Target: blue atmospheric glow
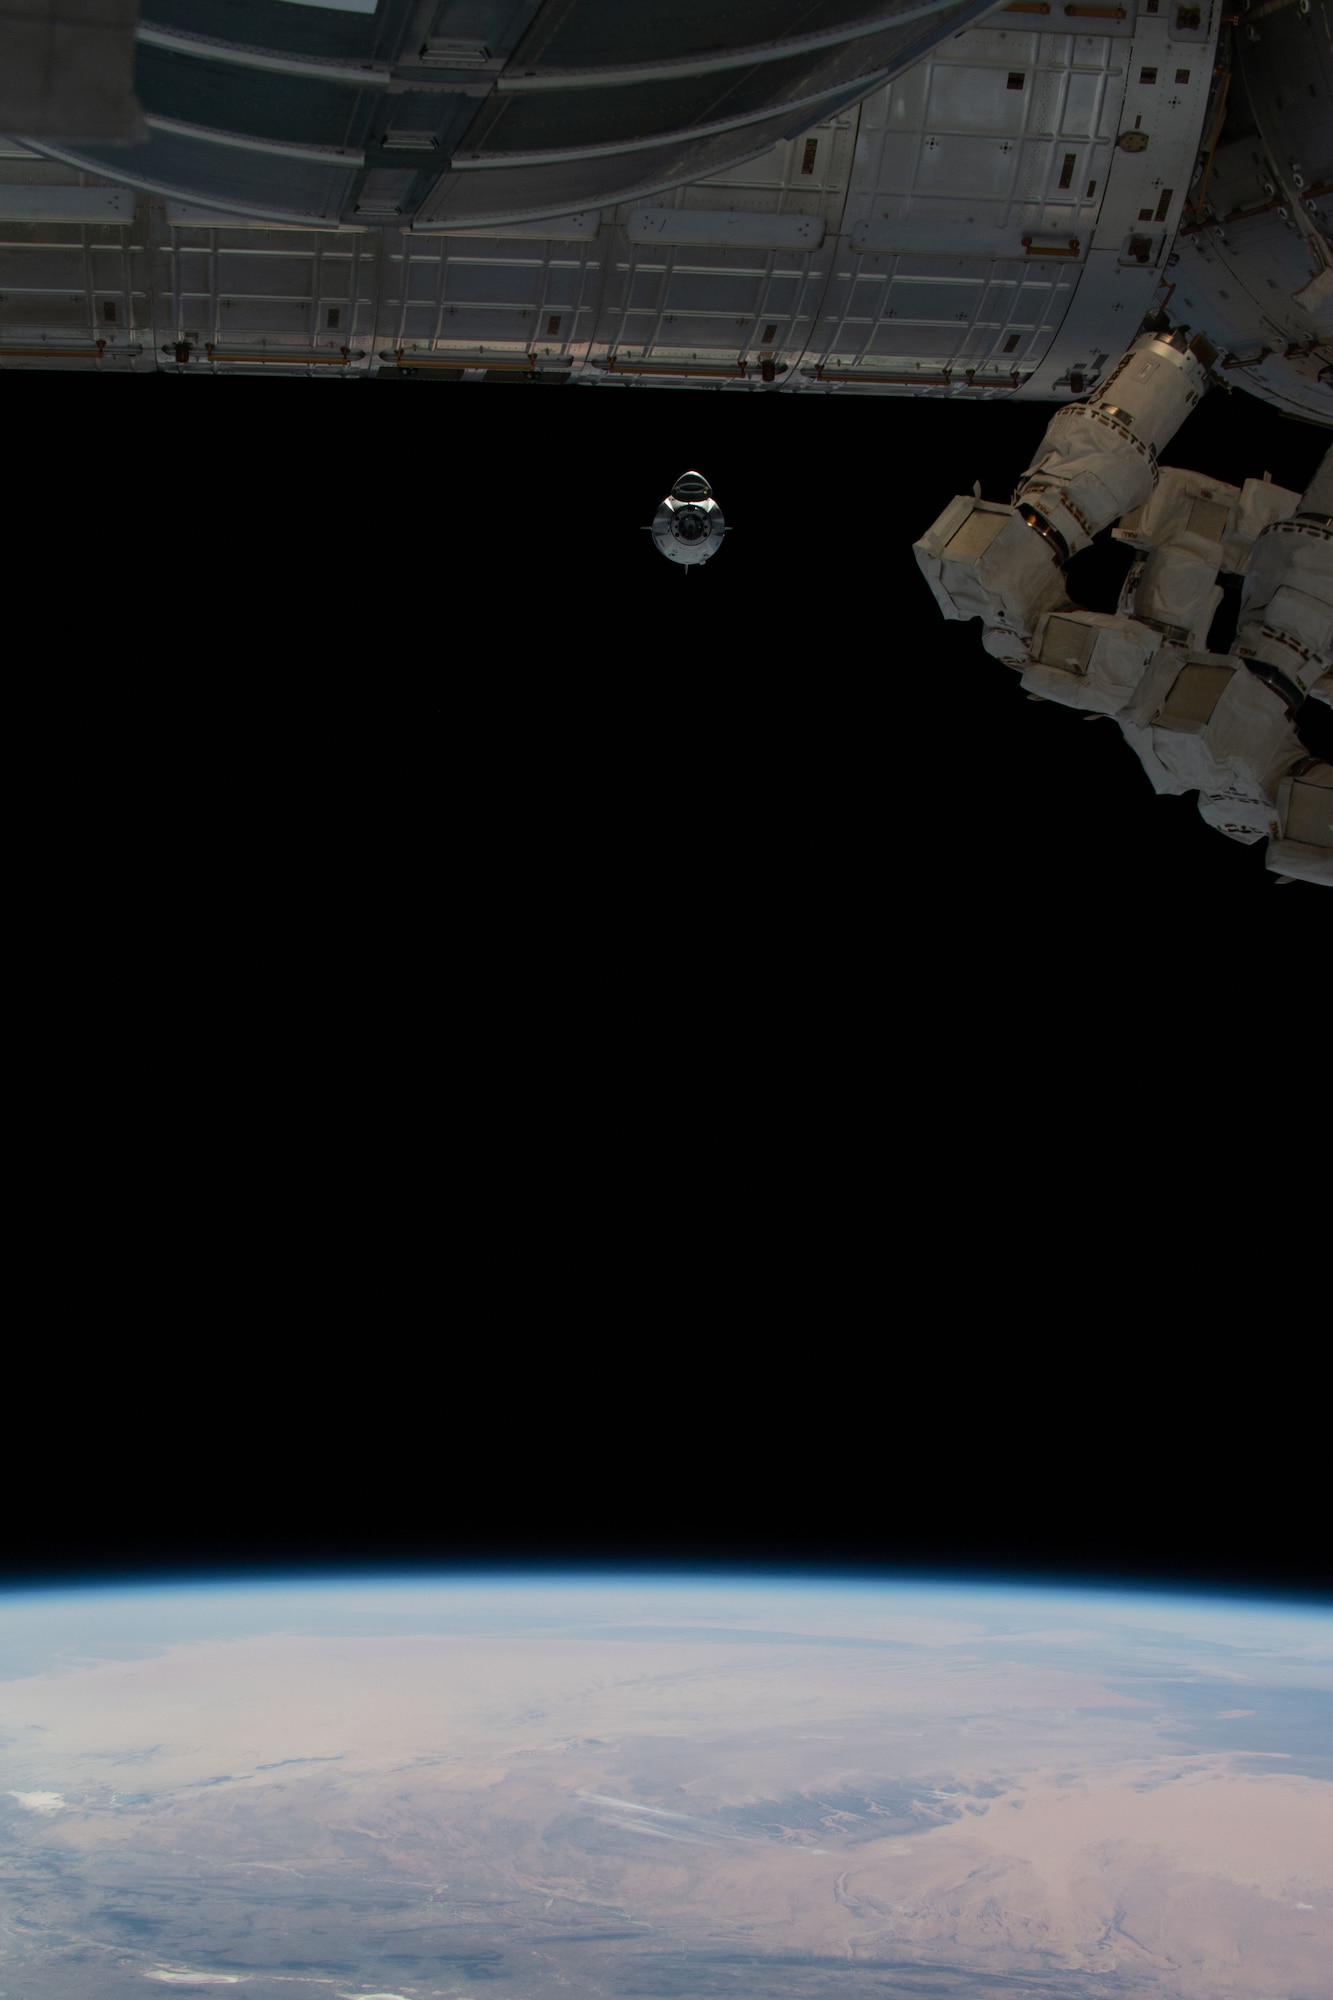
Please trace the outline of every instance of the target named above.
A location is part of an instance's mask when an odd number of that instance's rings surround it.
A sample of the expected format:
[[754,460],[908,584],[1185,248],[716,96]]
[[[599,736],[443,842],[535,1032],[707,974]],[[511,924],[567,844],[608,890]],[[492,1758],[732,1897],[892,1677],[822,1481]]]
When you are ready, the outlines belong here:
[[483,1574],[423,1572],[120,1582],[0,1591],[0,1682],[84,1659],[144,1659],[179,1644],[274,1635],[352,1637],[465,1634],[623,1637],[888,1648],[921,1644],[923,1623],[940,1626],[939,1643],[1016,1653],[1040,1636],[1043,1656],[1084,1654],[1113,1635],[1160,1663],[1182,1651],[1244,1665],[1246,1674],[1274,1684],[1293,1678],[1333,1687],[1333,1605],[1166,1589],[1110,1590],[1094,1586],[811,1575],[492,1570]]
[[982,1569],[901,1570],[830,1564],[653,1562],[627,1569],[622,1562],[506,1562],[491,1559],[426,1566],[414,1564],[259,1566],[226,1570],[179,1569],[55,1576],[47,1580],[0,1581],[0,1607],[13,1595],[27,1600],[131,1592],[140,1596],[182,1591],[237,1594],[315,1592],[469,1589],[498,1592],[537,1587],[596,1587],[603,1591],[688,1589],[862,1592],[879,1591],[984,1595],[1011,1605],[1019,1600],[1093,1606],[1127,1601],[1272,1606],[1333,1616],[1333,1593],[1243,1583],[1232,1587],[1186,1579],[1065,1575]]

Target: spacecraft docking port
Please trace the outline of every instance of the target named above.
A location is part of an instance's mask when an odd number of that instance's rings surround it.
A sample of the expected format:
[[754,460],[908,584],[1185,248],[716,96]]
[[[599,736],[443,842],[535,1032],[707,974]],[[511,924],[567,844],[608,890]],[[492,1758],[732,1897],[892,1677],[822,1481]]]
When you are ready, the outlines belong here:
[[696,471],[687,471],[674,484],[669,495],[661,502],[648,529],[658,550],[671,561],[684,566],[687,574],[690,568],[701,566],[720,548],[729,528],[712,494],[711,485]]

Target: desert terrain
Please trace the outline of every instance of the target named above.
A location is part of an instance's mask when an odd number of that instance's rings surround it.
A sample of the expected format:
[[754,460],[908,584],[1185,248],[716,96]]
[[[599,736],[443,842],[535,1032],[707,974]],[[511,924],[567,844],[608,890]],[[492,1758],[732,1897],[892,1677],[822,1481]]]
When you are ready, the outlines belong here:
[[1169,1659],[1133,1673],[1103,1638],[1110,1672],[1092,1672],[1096,1633],[1009,1650],[949,1623],[858,1645],[823,1632],[619,1633],[614,1637],[443,1635],[335,1638],[283,1634],[173,1645],[148,1658],[74,1661],[0,1681],[0,1994],[7,2000],[119,2000],[157,1990],[245,1990],[246,2000],[297,2000],[302,1993],[464,2000],[559,1994],[750,2000],[979,1993],[1081,2000],[1328,2000],[1333,1948],[1333,1786],[1298,1747],[1327,1723],[1328,1705],[1299,1679]]

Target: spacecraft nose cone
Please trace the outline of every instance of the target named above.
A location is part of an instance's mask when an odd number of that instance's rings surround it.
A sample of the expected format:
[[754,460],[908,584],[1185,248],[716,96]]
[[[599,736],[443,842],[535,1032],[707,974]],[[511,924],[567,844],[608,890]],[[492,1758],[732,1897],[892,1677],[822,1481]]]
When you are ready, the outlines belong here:
[[710,497],[712,490],[710,484],[698,471],[691,470],[684,473],[675,483],[672,489],[673,497],[683,500],[695,500]]

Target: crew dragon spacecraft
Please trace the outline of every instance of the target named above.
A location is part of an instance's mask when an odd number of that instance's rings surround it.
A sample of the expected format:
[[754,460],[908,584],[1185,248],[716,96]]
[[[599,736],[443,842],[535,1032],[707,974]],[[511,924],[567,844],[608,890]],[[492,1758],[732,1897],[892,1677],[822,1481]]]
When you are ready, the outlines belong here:
[[660,504],[648,529],[658,550],[670,560],[685,566],[684,573],[706,562],[722,544],[722,538],[729,530],[718,503],[713,499],[711,485],[696,471],[687,471],[674,483],[670,493]]
[[[1301,742],[1303,705],[1333,699],[1333,503],[1328,462],[1303,494],[1255,476],[1234,487],[1158,463],[1187,410],[1220,382],[1333,429],[1333,29],[1326,0],[567,0],[27,0],[0,16],[0,368],[286,374],[345,384],[385,372],[623,392],[654,383],[726,394],[1042,401],[1060,406],[1011,503],[956,498],[916,545],[916,557],[945,616],[982,619],[983,644],[1042,697],[1113,718],[1159,791],[1197,791],[1203,816],[1229,838],[1259,843],[1280,878],[1333,882],[1333,774]],[[1104,529],[1131,543],[1136,557],[1115,613],[1089,613],[1065,592],[1066,563]],[[1219,591],[1243,593],[1235,641],[1209,651]]]

